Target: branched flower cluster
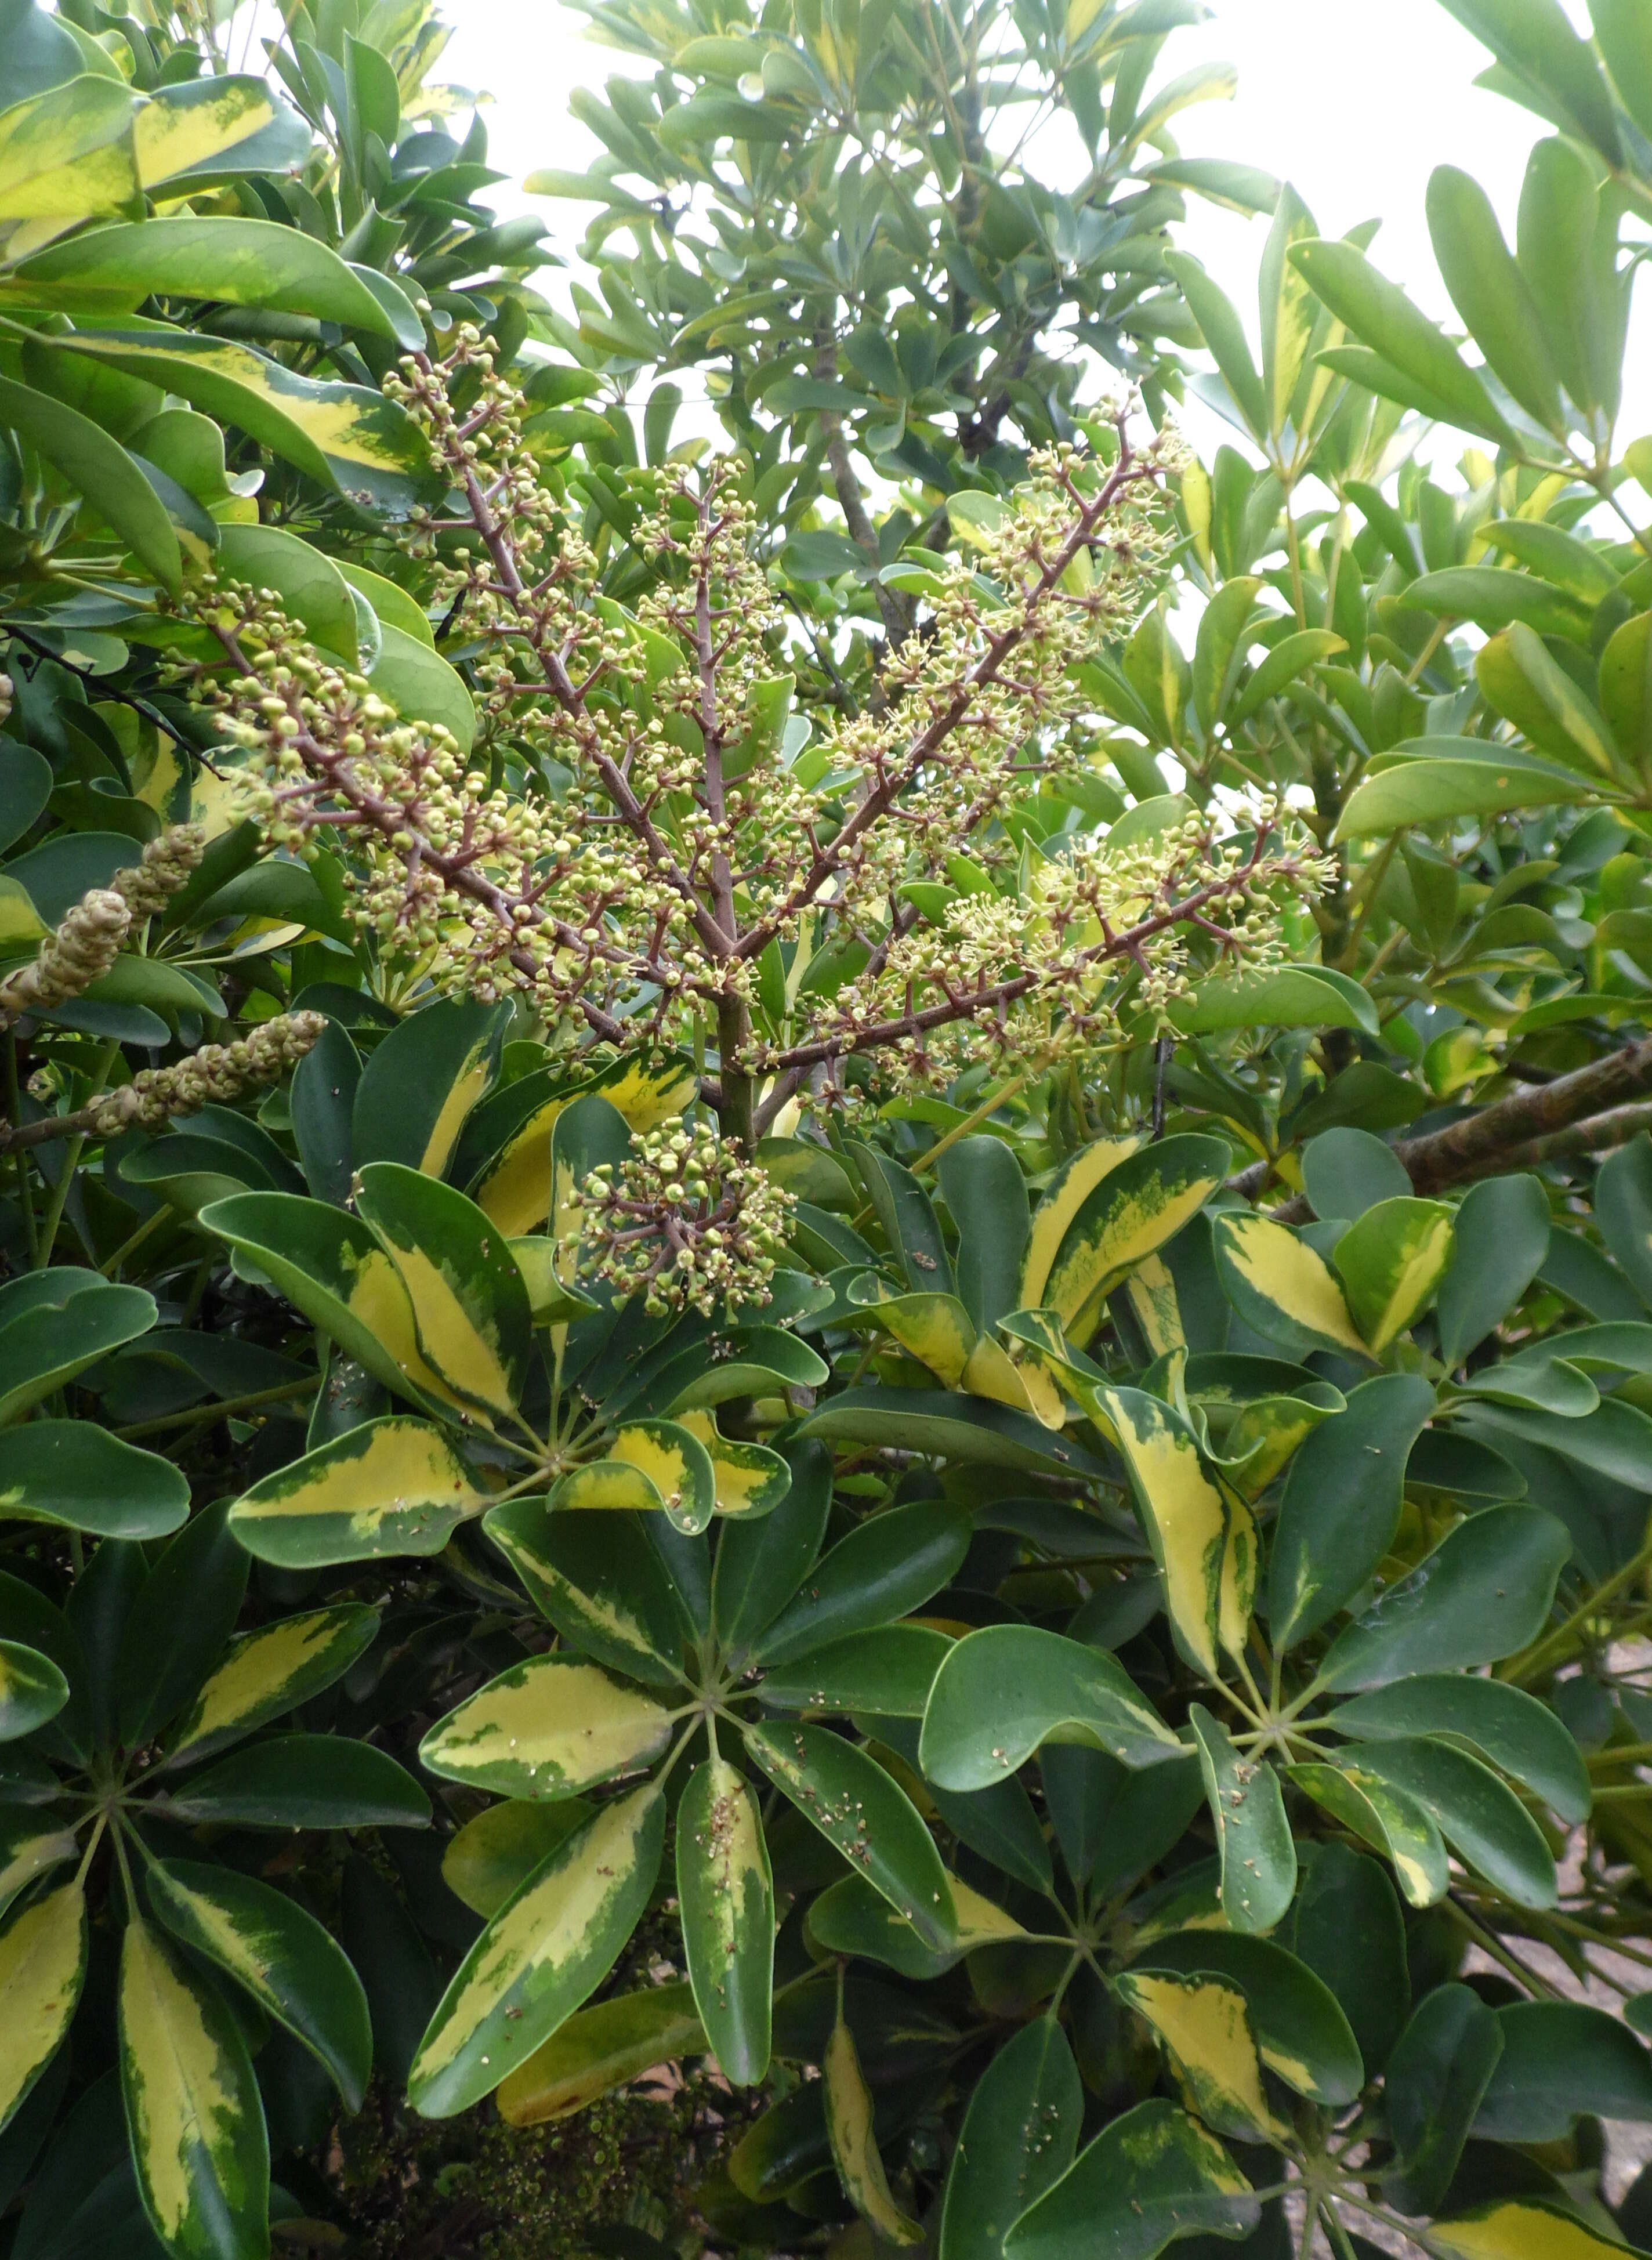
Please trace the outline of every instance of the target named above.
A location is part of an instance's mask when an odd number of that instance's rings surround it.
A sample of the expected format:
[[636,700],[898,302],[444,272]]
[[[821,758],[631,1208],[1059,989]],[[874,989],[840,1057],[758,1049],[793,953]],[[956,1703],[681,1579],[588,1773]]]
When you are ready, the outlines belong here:
[[699,1120],[691,1128],[675,1122],[643,1137],[635,1153],[617,1169],[608,1163],[594,1170],[573,1205],[583,1212],[581,1268],[624,1295],[641,1294],[650,1316],[692,1306],[708,1316],[727,1303],[767,1303],[794,1198]]
[[[876,709],[790,731],[787,649],[737,461],[653,475],[654,504],[633,538],[658,576],[632,613],[604,596],[597,558],[542,483],[524,433],[523,403],[475,330],[462,329],[445,362],[412,355],[388,387],[422,426],[449,498],[418,534],[438,603],[476,647],[480,727],[517,782],[495,784],[442,728],[397,714],[362,676],[315,653],[268,592],[202,583],[189,601],[229,662],[197,680],[261,770],[273,836],[298,848],[330,830],[356,873],[355,912],[389,960],[475,995],[526,992],[546,1019],[615,1042],[704,1039],[716,1062],[703,1091],[732,1135],[749,1141],[794,1098],[828,1099],[845,1056],[890,1049],[919,1071],[1010,1044],[1079,1048],[1112,1041],[1121,1009],[1159,1018],[1201,962],[1253,957],[1268,945],[1269,905],[1320,886],[1319,860],[1268,810],[1238,846],[1199,819],[1127,854],[1084,840],[1054,851],[1026,903],[1011,808],[1060,768],[1064,741],[1087,712],[1075,670],[1137,613],[1172,538],[1161,480],[1181,445],[1172,431],[1138,448],[1121,409],[1111,460],[1055,448],[963,558],[932,572],[921,628],[889,656]],[[764,1010],[760,969],[826,950],[852,977],[789,984],[785,1011]],[[927,914],[961,848],[1003,884]]]

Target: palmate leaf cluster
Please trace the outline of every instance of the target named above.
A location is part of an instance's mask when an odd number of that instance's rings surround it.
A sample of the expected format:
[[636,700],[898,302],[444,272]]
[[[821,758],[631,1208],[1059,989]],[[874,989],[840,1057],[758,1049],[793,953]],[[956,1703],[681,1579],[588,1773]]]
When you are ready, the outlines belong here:
[[[240,24],[101,11],[0,11],[0,2250],[230,2260],[357,2237],[335,2137],[371,2105],[412,2125],[496,2109],[523,2141],[666,2064],[697,2069],[722,2124],[676,2208],[588,2225],[599,2248],[1007,2260],[1296,2249],[1309,2213],[1337,2260],[1398,2237],[1447,2260],[1652,2250],[1652,2197],[1618,2163],[1620,2122],[1652,2122],[1647,1604],[1652,1417],[1647,446],[1620,427],[1622,346],[1651,179],[1642,9],[1596,0],[1585,37],[1539,0],[1450,0],[1541,125],[1511,245],[1467,172],[1442,167],[1427,206],[1455,335],[1267,175],[1183,157],[1170,121],[1223,76],[1174,77],[1180,4],[591,11],[653,73],[576,99],[609,154],[540,187],[597,201],[570,318],[534,294],[540,223],[493,220],[483,132],[434,78],[444,29],[420,6],[303,10],[250,59]],[[1210,276],[1176,244],[1189,195],[1255,213],[1256,286]],[[1195,390],[1234,437],[1195,462],[1166,416]],[[727,452],[679,435],[688,369],[704,373]],[[1051,116],[1086,154],[1076,189],[1040,173]],[[487,2190],[468,2195],[503,2252],[526,2228]]]

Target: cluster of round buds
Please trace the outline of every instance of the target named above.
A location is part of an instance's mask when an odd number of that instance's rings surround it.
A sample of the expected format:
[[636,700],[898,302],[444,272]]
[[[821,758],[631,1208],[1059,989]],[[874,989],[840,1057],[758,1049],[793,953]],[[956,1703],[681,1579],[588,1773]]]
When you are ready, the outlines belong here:
[[576,1204],[583,1212],[581,1267],[626,1295],[641,1294],[649,1316],[692,1306],[709,1316],[726,1303],[766,1303],[794,1199],[761,1169],[718,1140],[704,1122],[689,1128],[678,1122],[642,1137],[634,1154],[617,1169],[610,1163],[592,1171]]
[[135,923],[160,913],[171,896],[182,887],[201,862],[206,843],[204,826],[192,823],[169,826],[145,846],[139,865],[117,871],[111,884],[126,903]]
[[4,672],[0,672],[0,727],[9,719],[13,709],[15,686],[11,676]]
[[307,1011],[272,1017],[229,1045],[208,1045],[173,1065],[139,1072],[132,1081],[97,1101],[90,1127],[104,1137],[137,1126],[154,1126],[174,1116],[187,1114],[209,1103],[231,1101],[250,1086],[273,1083],[310,1051],[325,1027],[325,1015]]
[[49,1009],[79,995],[111,969],[131,925],[132,912],[122,893],[110,888],[90,890],[71,907],[56,930],[41,943],[35,959],[0,983],[0,1027],[8,1026],[27,1012]]

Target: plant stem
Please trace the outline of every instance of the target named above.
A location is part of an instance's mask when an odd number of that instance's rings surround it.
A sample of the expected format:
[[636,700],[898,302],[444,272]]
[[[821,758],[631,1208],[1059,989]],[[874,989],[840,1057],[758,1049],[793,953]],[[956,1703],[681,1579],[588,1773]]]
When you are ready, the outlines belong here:
[[1032,1069],[1012,1079],[970,1112],[962,1121],[952,1126],[931,1148],[911,1165],[913,1176],[921,1175],[933,1167],[943,1154],[955,1143],[971,1133],[1004,1103],[1021,1091],[1032,1078]]
[[124,1441],[134,1441],[175,1427],[193,1427],[288,1400],[315,1390],[318,1384],[316,1377],[311,1376],[263,1391],[196,1407],[115,1429],[112,1433]]

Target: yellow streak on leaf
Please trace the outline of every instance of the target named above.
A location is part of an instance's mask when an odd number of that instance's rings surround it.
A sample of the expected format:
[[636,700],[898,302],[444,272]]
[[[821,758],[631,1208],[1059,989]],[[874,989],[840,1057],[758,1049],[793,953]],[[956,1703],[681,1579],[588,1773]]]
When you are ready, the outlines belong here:
[[324,1609],[290,1618],[234,1640],[224,1661],[203,1685],[182,1726],[172,1750],[175,1756],[194,1743],[238,1723],[263,1709],[293,1683],[309,1663],[328,1648],[340,1633],[339,1620],[332,1611]]
[[671,1713],[594,1664],[554,1656],[535,1657],[502,1675],[458,1706],[426,1737],[419,1754],[426,1766],[452,1779],[485,1781],[494,1768],[519,1771],[521,1785],[510,1793],[528,1797],[557,1798],[645,1764],[663,1749],[670,1736]]
[[511,1135],[476,1186],[473,1198],[490,1220],[510,1237],[531,1234],[549,1217],[551,1205],[551,1135],[556,1119],[579,1093],[575,1091],[544,1100]]
[[1033,1308],[1044,1303],[1046,1284],[1063,1237],[1083,1202],[1107,1174],[1141,1146],[1140,1136],[1095,1141],[1072,1157],[1048,1186],[1034,1213],[1021,1274],[1019,1301],[1022,1307]]
[[1223,1215],[1219,1226],[1229,1259],[1255,1293],[1303,1325],[1362,1356],[1367,1347],[1352,1323],[1343,1295],[1332,1271],[1314,1250],[1284,1227],[1259,1216]]
[[25,1908],[0,1933],[0,2125],[4,2125],[62,2039],[78,2001],[85,1957],[84,1899],[79,1884],[71,1882]]
[[1224,1979],[1205,1973],[1186,1977],[1131,1970],[1115,1980],[1120,1994],[1152,2027],[1169,2056],[1194,2109],[1217,2124],[1245,2125],[1258,2133],[1284,2138],[1288,2132],[1274,2114],[1262,2085],[1261,2063],[1243,1992]]
[[1220,1495],[1204,1474],[1191,1437],[1171,1423],[1168,1412],[1150,1398],[1134,1395],[1128,1405],[1114,1391],[1096,1392],[1113,1423],[1158,1559],[1171,1622],[1191,1659],[1211,1678],[1217,1673],[1217,1634],[1227,1551],[1228,1516]]
[[1452,2260],[1621,2260],[1627,2248],[1580,2221],[1538,2204],[1511,2200],[1492,2205],[1470,2219],[1429,2224],[1430,2245]]
[[923,2235],[920,2226],[900,2210],[891,2195],[874,2134],[871,2100],[851,2032],[840,2013],[821,2063],[826,2122],[833,2154],[845,2192],[858,2211],[884,2239],[902,2246],[919,2242]]
[[123,2053],[126,2059],[125,2091],[134,2150],[150,2206],[163,2237],[180,2237],[197,2206],[195,2153],[211,2153],[221,2142],[225,2127],[240,2114],[236,2084],[204,2024],[197,2001],[157,1937],[140,1919],[128,1923],[120,1961],[119,2009]]
[[489,1044],[484,1041],[473,1048],[450,1086],[428,1138],[418,1166],[423,1173],[439,1176],[445,1171],[466,1117],[483,1093],[490,1077]]
[[397,1368],[418,1391],[473,1420],[482,1417],[428,1362],[418,1345],[411,1301],[400,1271],[382,1250],[373,1249],[362,1257],[347,1302],[352,1316],[378,1339]]
[[272,121],[275,108],[267,92],[243,81],[227,85],[209,103],[176,104],[160,99],[143,104],[134,119],[133,132],[139,175],[145,185],[168,179],[235,145]]
[[1126,1283],[1127,1299],[1152,1356],[1155,1358],[1187,1346],[1174,1280],[1163,1258],[1155,1253],[1138,1264]]
[[498,1355],[497,1335],[476,1327],[447,1270],[418,1246],[396,1246],[393,1259],[409,1294],[423,1355],[456,1391],[507,1418],[514,1408],[511,1383]]
[[602,1808],[541,1880],[496,1918],[484,1937],[487,1948],[462,1989],[425,2036],[409,2075],[410,2086],[426,2083],[457,2058],[492,2009],[519,1980],[542,1968],[569,1962],[579,1951],[636,1864],[639,1842],[660,1791],[651,1783]]

